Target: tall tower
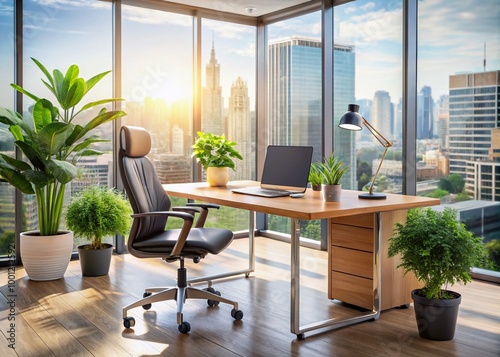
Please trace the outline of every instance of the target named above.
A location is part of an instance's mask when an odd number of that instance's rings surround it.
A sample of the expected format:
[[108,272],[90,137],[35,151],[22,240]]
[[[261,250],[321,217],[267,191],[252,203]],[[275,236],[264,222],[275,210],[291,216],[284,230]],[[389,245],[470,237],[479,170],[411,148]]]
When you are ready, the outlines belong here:
[[[375,92],[373,100],[372,109],[371,124],[383,135],[390,138],[393,134],[391,125],[393,117],[392,112],[393,112],[392,107],[390,95],[387,91],[380,90]],[[376,141],[375,137],[372,136],[373,140]]]
[[220,135],[225,133],[226,129],[223,114],[223,106],[222,89],[220,85],[220,67],[215,56],[214,44],[212,41],[212,46],[210,60],[206,67],[206,85],[203,89],[203,108],[202,131]]
[[253,170],[255,166],[254,162],[255,156],[252,147],[252,125],[250,109],[250,99],[248,93],[248,89],[246,81],[238,77],[231,87],[231,93],[229,98],[228,113],[228,128],[227,135],[229,139],[237,143],[236,149],[241,153],[244,159],[243,161],[237,160],[236,164],[237,168],[235,172],[231,173],[231,179],[238,180],[243,180],[254,179]]
[[500,126],[500,113],[498,106],[500,99],[500,70],[493,71],[454,75],[449,76],[449,144],[450,174],[460,174],[465,180],[465,190],[477,200],[500,201],[500,160],[491,153],[498,152],[500,146],[496,139],[492,139],[493,133],[497,131]]
[[[268,144],[295,145],[304,145],[313,146],[313,161],[322,160],[322,77],[321,67],[322,55],[321,43],[319,39],[294,36],[269,43],[269,68],[268,72],[269,84],[269,94],[267,140]],[[334,83],[335,99],[334,118],[326,118],[333,121],[336,129],[341,116],[346,110],[348,104],[354,102],[354,46],[334,45]],[[355,160],[354,134],[337,128],[334,135],[335,145],[335,153],[341,157],[351,168],[343,177],[341,183],[347,188],[354,187],[356,167]]]
[[417,99],[417,139],[432,139],[434,134],[434,105],[432,97],[432,89],[428,86],[424,86],[418,94]]

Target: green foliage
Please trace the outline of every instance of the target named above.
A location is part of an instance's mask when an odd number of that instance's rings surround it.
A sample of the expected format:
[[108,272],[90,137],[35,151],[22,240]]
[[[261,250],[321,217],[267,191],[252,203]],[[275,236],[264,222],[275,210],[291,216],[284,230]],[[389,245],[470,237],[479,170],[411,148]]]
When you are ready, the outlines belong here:
[[38,222],[41,235],[54,235],[58,233],[62,211],[66,184],[73,180],[78,174],[76,164],[81,157],[98,155],[102,153],[91,148],[92,144],[105,141],[95,136],[86,136],[95,128],[125,115],[122,111],[108,111],[103,107],[96,116],[82,126],[73,122],[80,114],[88,109],[122,99],[105,99],[87,103],[78,110],[75,108],[95,84],[99,82],[109,71],[98,74],[86,81],[79,77],[79,68],[75,65],[70,66],[65,74],[55,68],[52,75],[38,60],[32,59],[47,79],[42,81],[55,97],[61,108],[56,107],[48,100],[37,96],[14,84],[10,84],[13,88],[35,101],[31,116],[23,118],[19,113],[0,107],[0,122],[8,126],[17,146],[28,160],[25,161],[0,153],[0,178],[26,194],[36,194],[38,209]]
[[500,271],[500,240],[492,240],[492,241],[485,243],[484,247],[485,247],[488,257],[491,262],[491,264],[488,268],[496,271]]
[[442,189],[438,189],[426,195],[426,197],[437,198],[441,198],[446,196],[450,193],[447,191]]
[[308,177],[308,181],[311,185],[312,186],[316,186],[321,185],[322,181],[322,176],[320,172],[320,168],[318,167],[318,163],[312,163],[310,167],[309,175]]
[[388,253],[390,258],[401,253],[402,263],[397,266],[402,267],[405,273],[413,272],[418,280],[424,283],[423,292],[428,299],[442,299],[446,297],[443,288],[446,289],[448,284],[452,285],[457,282],[465,283],[472,281],[468,271],[484,256],[484,249],[480,239],[467,229],[465,225],[457,220],[457,214],[456,210],[446,207],[442,213],[429,208],[416,208],[408,211],[405,224],[397,223],[395,227],[394,234],[390,240]]
[[75,236],[83,237],[90,241],[91,249],[102,249],[102,238],[118,233],[122,235],[126,235],[130,227],[132,210],[128,200],[119,192],[112,188],[94,186],[90,186],[72,198],[66,209],[66,221],[68,228],[74,232]]
[[440,189],[448,191],[453,194],[458,194],[462,192],[465,186],[465,182],[460,174],[452,174],[448,176],[440,178],[438,185]]
[[349,166],[345,164],[342,160],[333,153],[331,153],[329,157],[324,159],[324,161],[315,163],[322,178],[322,184],[335,185],[340,184],[340,180],[347,170],[348,170]]
[[243,160],[243,158],[239,152],[235,149],[236,143],[226,139],[224,135],[217,135],[210,133],[204,133],[200,131],[197,133],[198,137],[192,147],[194,149],[192,156],[197,158],[197,161],[200,162],[204,169],[208,167],[229,167],[234,170],[235,165],[232,158]]

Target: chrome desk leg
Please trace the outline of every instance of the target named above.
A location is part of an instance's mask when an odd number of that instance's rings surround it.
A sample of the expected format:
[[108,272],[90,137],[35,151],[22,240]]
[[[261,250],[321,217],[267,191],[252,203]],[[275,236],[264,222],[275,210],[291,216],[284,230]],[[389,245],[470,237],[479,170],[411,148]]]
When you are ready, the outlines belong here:
[[211,281],[213,280],[225,278],[242,274],[245,274],[245,277],[248,277],[251,273],[255,271],[255,250],[254,246],[255,230],[255,211],[249,211],[249,247],[248,264],[248,268],[240,270],[208,276],[200,277],[196,278],[188,279],[187,283],[192,284],[202,282],[209,282],[209,286],[211,286]]
[[305,332],[313,331],[320,332],[331,330],[350,325],[369,320],[376,320],[380,317],[381,304],[380,285],[381,275],[380,256],[381,234],[381,226],[380,213],[376,213],[377,225],[377,236],[374,240],[373,269],[373,307],[372,311],[358,316],[339,318],[333,318],[312,323],[300,327],[300,221],[297,219],[291,219],[291,296],[290,319],[291,333],[296,334],[299,341],[305,337]]

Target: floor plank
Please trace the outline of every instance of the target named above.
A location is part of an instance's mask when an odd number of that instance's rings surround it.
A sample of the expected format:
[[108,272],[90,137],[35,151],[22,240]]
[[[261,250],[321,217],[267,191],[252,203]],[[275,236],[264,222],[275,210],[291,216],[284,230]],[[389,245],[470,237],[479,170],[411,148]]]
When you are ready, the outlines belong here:
[[[122,307],[142,297],[145,287],[175,285],[177,264],[164,262],[158,259],[138,259],[130,255],[114,255],[109,275],[101,277],[82,277],[78,261],[72,261],[63,279],[50,282],[35,282],[28,279],[22,267],[16,268],[16,351],[8,348],[6,337],[8,329],[8,290],[6,269],[0,269],[0,344],[0,355],[5,356],[172,356],[362,356],[400,356],[489,357],[500,356],[500,285],[478,281],[452,288],[463,295],[455,337],[452,341],[427,341],[418,336],[413,307],[384,311],[378,320],[309,336],[299,342],[290,331],[289,313],[290,309],[290,244],[264,238],[256,238],[256,270],[248,279],[242,276],[215,281],[213,286],[227,298],[237,300],[245,315],[242,321],[236,321],[230,316],[231,306],[225,305],[209,308],[205,300],[188,300],[185,305],[184,318],[191,323],[192,331],[186,336],[177,331],[175,302],[157,302],[149,312],[139,308],[128,311],[137,320],[134,329],[124,329],[122,323]],[[332,317],[360,314],[359,310],[338,301],[328,301],[326,292],[328,263],[326,252],[301,248],[301,324]],[[191,277],[247,268],[248,246],[247,239],[238,239],[224,252],[216,256],[208,256],[198,264],[186,263]],[[202,288],[206,284],[195,284]]]

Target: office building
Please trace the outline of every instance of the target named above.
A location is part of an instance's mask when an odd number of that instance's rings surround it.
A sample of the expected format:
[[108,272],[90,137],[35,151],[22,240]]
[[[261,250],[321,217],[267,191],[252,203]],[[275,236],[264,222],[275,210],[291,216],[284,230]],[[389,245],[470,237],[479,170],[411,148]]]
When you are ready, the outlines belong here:
[[209,63],[205,67],[206,72],[205,81],[205,86],[203,89],[203,104],[202,131],[220,135],[226,133],[226,128],[223,113],[223,105],[222,88],[220,82],[220,66],[216,58],[214,44],[212,41],[212,46]]
[[449,140],[450,174],[459,174],[465,179],[465,189],[475,200],[500,201],[500,163],[490,154],[499,148],[493,147],[499,143],[491,139],[497,137],[492,135],[493,130],[498,129],[500,124],[500,113],[498,109],[498,104],[500,96],[500,71],[483,72],[451,75],[449,79]]
[[[321,161],[323,157],[321,142],[322,133],[321,128],[322,117],[321,112],[322,79],[321,64],[321,43],[319,39],[300,37],[291,37],[274,41],[269,43],[268,90],[269,94],[268,105],[268,123],[267,128],[268,142],[272,144],[289,145],[309,145],[314,147],[313,161]],[[354,46],[335,44],[334,49],[334,94],[335,98],[334,117],[327,120],[333,120],[334,127],[337,127],[340,118],[345,112],[348,104],[354,103],[354,69],[355,61]],[[342,158],[352,168],[342,177],[342,183],[346,188],[355,186],[356,173],[354,133],[338,130],[334,130],[335,154]],[[326,157],[331,153],[325,153]]]
[[419,92],[417,98],[417,139],[432,139],[434,135],[434,104],[432,96],[432,89],[428,86],[424,86]]

